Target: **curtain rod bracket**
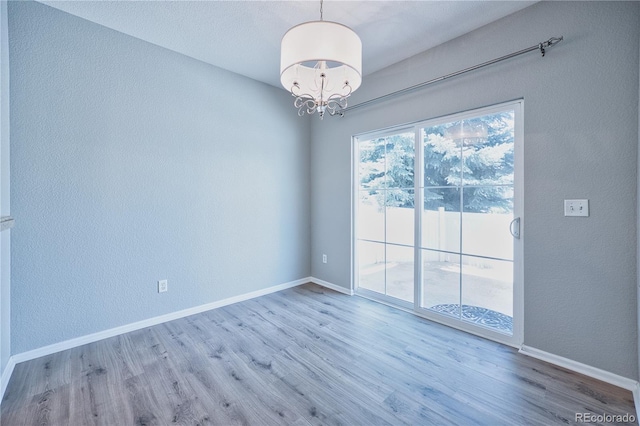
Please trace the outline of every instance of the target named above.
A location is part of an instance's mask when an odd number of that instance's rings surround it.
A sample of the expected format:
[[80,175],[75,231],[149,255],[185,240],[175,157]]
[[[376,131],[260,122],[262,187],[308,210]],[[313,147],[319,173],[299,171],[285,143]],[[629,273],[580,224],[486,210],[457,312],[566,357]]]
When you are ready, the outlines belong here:
[[553,46],[563,40],[563,36],[557,38],[553,37],[544,42],[539,43],[539,49],[542,57],[544,57],[546,52],[546,49]]

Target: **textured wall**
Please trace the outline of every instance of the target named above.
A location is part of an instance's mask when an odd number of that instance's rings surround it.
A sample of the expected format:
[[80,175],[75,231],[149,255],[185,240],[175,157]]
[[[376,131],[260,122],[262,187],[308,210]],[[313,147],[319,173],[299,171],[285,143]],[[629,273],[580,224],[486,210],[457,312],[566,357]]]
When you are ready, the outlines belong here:
[[[0,216],[10,216],[10,206],[9,189],[10,185],[9,150],[9,58],[7,12],[7,2],[0,2],[0,128]],[[10,235],[11,231],[4,231],[0,236],[0,378],[8,362],[11,352],[10,307]]]
[[[544,59],[533,53],[435,85],[416,93],[349,113],[343,119],[312,123],[312,276],[349,288],[350,282],[351,135],[395,125],[425,119],[524,97],[524,237],[525,344],[630,378],[638,377],[636,302],[636,178],[638,139],[638,71],[640,2],[541,2],[457,39],[364,78],[363,87],[353,95],[352,104],[452,72],[524,48],[561,34],[566,40],[548,52]],[[591,215],[588,219],[563,218],[564,198],[590,198]],[[321,264],[321,253],[328,253],[329,264]]]
[[[12,232],[12,334],[13,354],[95,332],[310,276],[309,124],[296,115],[285,92],[33,2],[9,2],[9,23],[11,71],[11,128],[12,212],[18,224]],[[156,281],[168,278],[169,293],[157,294]]]

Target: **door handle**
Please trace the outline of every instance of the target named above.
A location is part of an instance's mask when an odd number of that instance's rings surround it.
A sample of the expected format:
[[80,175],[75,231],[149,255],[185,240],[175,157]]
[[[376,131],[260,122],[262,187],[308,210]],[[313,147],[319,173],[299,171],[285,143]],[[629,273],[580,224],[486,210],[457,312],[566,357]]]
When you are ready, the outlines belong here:
[[510,224],[509,226],[509,230],[512,236],[517,239],[520,239],[520,217],[516,217],[518,218],[513,219]]

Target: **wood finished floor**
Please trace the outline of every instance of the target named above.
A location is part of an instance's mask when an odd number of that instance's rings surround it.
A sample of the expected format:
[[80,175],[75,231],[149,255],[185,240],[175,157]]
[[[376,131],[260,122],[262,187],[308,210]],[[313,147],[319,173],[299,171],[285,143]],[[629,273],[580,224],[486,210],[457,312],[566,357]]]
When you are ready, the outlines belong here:
[[0,425],[231,425],[311,425],[328,424],[356,425],[445,424],[470,425],[559,424],[574,423],[575,413],[636,414],[630,392],[519,354],[516,350],[418,318],[410,314],[357,297],[351,297],[309,284],[68,350],[16,365],[2,404]]

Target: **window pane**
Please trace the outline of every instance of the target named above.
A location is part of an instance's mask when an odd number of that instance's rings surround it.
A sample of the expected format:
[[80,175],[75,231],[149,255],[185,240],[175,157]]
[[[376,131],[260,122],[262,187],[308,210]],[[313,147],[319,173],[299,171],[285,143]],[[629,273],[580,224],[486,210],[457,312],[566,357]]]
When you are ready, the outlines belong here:
[[462,215],[462,229],[463,235],[462,244],[462,253],[512,260],[513,256],[513,238],[509,231],[510,224],[513,219],[513,190],[511,186],[495,187],[465,187],[463,191],[464,197],[464,211]]
[[415,237],[414,233],[415,227],[414,190],[386,189],[386,242],[391,243],[404,244],[413,246]]
[[413,303],[414,295],[414,249],[409,247],[396,246],[391,244],[386,246],[386,271],[386,283],[387,295]]
[[386,164],[386,183],[388,188],[413,188],[414,184],[414,160],[415,156],[414,139],[414,132],[409,132],[390,136],[385,138],[386,150],[385,156]]
[[358,243],[358,251],[359,287],[384,294],[385,292],[385,244],[360,241]]
[[470,256],[462,256],[463,261],[462,268],[462,299],[463,309],[462,316],[463,320],[481,325],[510,334],[513,328],[513,262],[492,260]]
[[457,140],[463,145],[463,161],[464,165],[463,178],[463,185],[496,185],[513,184],[514,160],[514,111],[507,111],[461,121],[457,130]]
[[456,188],[430,188],[424,190],[424,203],[422,229],[422,246],[430,249],[458,252],[460,251],[460,190]]
[[373,140],[358,141],[359,155],[359,180],[361,188],[384,188],[385,164],[385,148],[384,139],[375,139]]
[[445,253],[428,250],[422,250],[423,270],[423,287],[422,306],[440,313],[452,316],[459,317],[460,287],[460,268],[459,255]]
[[447,127],[455,125],[455,123],[444,124],[422,129],[422,133],[424,152],[424,186],[456,186],[461,184],[461,147],[459,142],[446,134]]
[[385,239],[385,225],[384,202],[384,191],[365,190],[359,192],[359,200],[357,222],[357,238],[383,242]]

